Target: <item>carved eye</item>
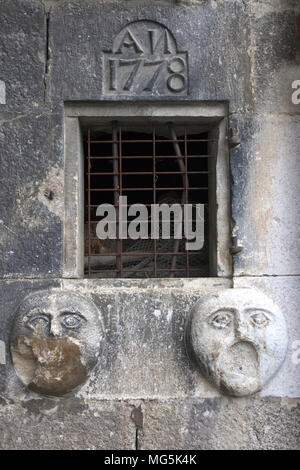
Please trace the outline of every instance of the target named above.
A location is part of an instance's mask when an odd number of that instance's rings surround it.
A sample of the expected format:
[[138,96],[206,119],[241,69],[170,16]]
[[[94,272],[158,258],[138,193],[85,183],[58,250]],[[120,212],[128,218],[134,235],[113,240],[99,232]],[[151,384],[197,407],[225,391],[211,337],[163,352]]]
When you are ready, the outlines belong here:
[[61,315],[61,323],[65,328],[72,329],[76,329],[80,327],[85,321],[84,317],[77,313],[66,312]]
[[223,329],[231,325],[233,318],[233,314],[229,311],[220,311],[214,314],[213,314],[209,322],[211,326],[212,326],[219,329]]
[[266,313],[262,311],[258,311],[250,315],[251,322],[254,326],[261,327],[265,327],[269,324],[270,320]]
[[47,315],[43,314],[40,314],[33,316],[27,320],[26,325],[29,328],[37,332],[37,331],[40,332],[44,331],[48,328],[50,323],[50,319]]

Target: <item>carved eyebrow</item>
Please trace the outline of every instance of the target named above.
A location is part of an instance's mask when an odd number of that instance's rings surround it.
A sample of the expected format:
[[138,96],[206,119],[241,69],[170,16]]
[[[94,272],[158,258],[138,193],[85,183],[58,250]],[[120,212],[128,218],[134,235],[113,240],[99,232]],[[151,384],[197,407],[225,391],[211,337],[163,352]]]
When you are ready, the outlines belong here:
[[244,311],[249,314],[251,313],[258,312],[262,312],[264,313],[272,319],[274,319],[277,317],[272,312],[264,308],[256,307],[249,307],[244,310]]
[[69,306],[69,304],[67,307],[63,306],[60,309],[59,307],[59,312],[62,313],[68,312],[69,313],[73,313],[82,314],[78,311],[78,307],[72,306],[73,305]]
[[48,310],[49,309],[40,308],[36,307],[34,308],[28,312],[23,316],[23,320],[29,319],[33,316],[38,315],[44,315],[50,317],[51,317],[51,315]]
[[60,309],[59,316],[63,316],[68,314],[77,315],[84,319],[86,322],[87,320],[87,319],[82,313],[78,311],[79,310],[71,307],[70,308],[66,308],[61,310]]
[[207,313],[206,318],[210,318],[211,316],[216,314],[220,312],[228,312],[233,314],[234,315],[236,314],[236,310],[235,308],[225,307],[223,308],[221,307],[211,312]]

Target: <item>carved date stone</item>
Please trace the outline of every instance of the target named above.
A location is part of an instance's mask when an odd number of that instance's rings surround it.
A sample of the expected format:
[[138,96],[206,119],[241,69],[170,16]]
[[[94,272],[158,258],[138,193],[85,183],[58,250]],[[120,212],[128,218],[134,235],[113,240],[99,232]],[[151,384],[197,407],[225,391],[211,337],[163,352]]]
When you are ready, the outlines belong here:
[[38,393],[53,396],[62,396],[84,383],[98,360],[101,338],[103,333],[98,310],[94,303],[77,293],[55,289],[34,292],[23,300],[18,309],[14,326],[12,331],[10,347],[12,359],[17,375],[28,388]]
[[104,77],[103,82],[103,94],[110,95],[151,96],[169,96],[188,95],[188,53],[178,51],[177,44],[174,36],[169,29],[157,22],[145,20],[141,20],[127,24],[114,39],[111,51],[104,51],[103,60]]
[[264,294],[258,290],[245,288],[223,290],[207,297],[195,305],[187,321],[185,335],[187,351],[190,357],[197,365],[202,373],[224,393],[235,396],[245,396],[258,392],[275,374],[282,364],[286,354],[288,337],[285,320],[279,308]]

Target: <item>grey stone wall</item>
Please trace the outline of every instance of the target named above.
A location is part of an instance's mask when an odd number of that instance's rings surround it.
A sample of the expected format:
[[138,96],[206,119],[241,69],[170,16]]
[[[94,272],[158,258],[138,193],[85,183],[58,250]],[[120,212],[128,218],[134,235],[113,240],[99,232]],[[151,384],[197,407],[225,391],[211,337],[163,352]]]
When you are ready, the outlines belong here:
[[[0,447],[4,449],[57,448],[147,449],[278,448],[299,448],[299,345],[300,338],[299,305],[299,214],[300,105],[292,104],[292,83],[300,78],[300,44],[296,37],[296,15],[300,13],[298,0],[257,1],[253,0],[146,1],[54,0],[0,0],[0,142],[1,146],[0,199],[0,340],[6,344],[6,364],[0,363]],[[99,102],[109,99],[102,92],[103,69],[102,52],[112,48],[113,37],[128,23],[142,19],[159,22],[169,28],[176,38],[178,49],[189,53],[189,94],[179,99],[185,101],[224,101],[229,103],[229,125],[239,137],[240,145],[231,151],[233,231],[243,249],[234,259],[233,279],[122,281],[114,282],[63,279],[62,274],[64,199],[64,102]],[[184,345],[184,327],[186,316],[197,300],[224,287],[256,287],[270,296],[281,308],[287,321],[289,336],[288,354],[282,368],[263,391],[253,397],[229,398],[218,392],[189,362]],[[75,290],[92,299],[103,316],[106,330],[103,353],[89,380],[83,388],[65,398],[47,398],[29,391],[16,377],[9,351],[9,338],[18,305],[27,293],[51,287]],[[135,409],[141,410],[144,419],[137,424]],[[53,201],[44,196],[47,189],[54,192]],[[159,104],[161,97],[149,97]],[[128,96],[122,100],[140,99]]]

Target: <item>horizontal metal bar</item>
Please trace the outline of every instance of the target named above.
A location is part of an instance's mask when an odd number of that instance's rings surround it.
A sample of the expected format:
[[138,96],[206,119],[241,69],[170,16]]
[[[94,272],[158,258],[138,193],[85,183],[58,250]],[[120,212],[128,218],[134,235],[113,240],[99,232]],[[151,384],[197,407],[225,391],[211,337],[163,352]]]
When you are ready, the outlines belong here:
[[[136,139],[133,140],[129,139],[119,139],[117,140],[90,140],[89,142],[90,144],[115,143],[153,143],[154,141],[153,139],[140,139],[142,140]],[[207,139],[185,139],[174,139],[165,139],[167,140],[161,139],[155,139],[155,144],[156,143],[161,143],[188,142],[186,143],[195,142],[216,142],[215,140]]]
[[[153,158],[160,159],[176,159],[176,156],[172,155],[156,155],[155,157],[152,155],[146,155],[132,156],[120,155],[120,157],[95,155],[96,156],[91,156],[88,158],[89,160],[94,159],[110,160],[119,159],[117,160],[124,159],[152,159],[153,161]],[[188,159],[192,158],[211,158],[214,156],[206,154],[201,154],[199,155],[190,155],[189,154]]]
[[[145,188],[133,187],[129,188],[123,187],[122,190],[123,192],[130,191],[153,191],[154,189],[153,187]],[[161,188],[156,187],[156,191],[167,191],[165,190],[171,191],[175,191],[184,190],[187,188],[181,187],[159,187]],[[115,189],[113,188],[91,188],[90,190],[86,189],[86,192],[90,191],[91,192],[104,192],[115,191]],[[188,191],[201,190],[208,190],[208,187],[189,187]]]
[[[86,173],[86,175],[90,174],[90,176],[111,176],[120,175],[124,176],[131,175],[152,175],[155,173],[153,172],[141,172],[138,171],[134,172],[94,172]],[[207,171],[183,171],[185,172],[177,171],[165,171],[163,172],[155,172],[156,175],[174,175],[179,174],[177,175],[184,174],[190,175],[193,174],[208,174],[211,172]]]
[[[178,272],[187,271],[186,268],[174,268],[176,269],[168,268],[157,268],[157,271],[162,272],[166,271],[173,272],[171,271]],[[150,270],[136,269],[128,269],[122,268],[122,272],[142,272],[140,273],[154,272],[154,268]],[[101,270],[90,270],[90,273],[95,273],[120,272],[121,270],[119,269],[103,269]],[[189,271],[199,271],[199,268],[189,268]],[[87,270],[85,273],[88,274]]]
[[[144,252],[132,251],[130,252],[122,252],[122,256],[147,256],[151,255],[155,256],[155,255],[154,251]],[[88,257],[97,257],[116,256],[120,256],[119,252],[112,253],[114,252],[107,252],[105,253],[95,253],[88,255],[88,254],[84,256]],[[186,255],[188,251],[182,252],[161,252],[157,251],[156,254],[157,256],[164,255],[164,256],[169,255]],[[202,254],[202,252],[200,251],[194,251],[190,254],[196,255],[194,254]]]
[[[103,269],[101,270],[90,270],[90,273],[103,273],[114,272],[118,273],[121,272],[121,270],[119,269]],[[155,270],[140,270],[136,269],[130,270],[126,269],[122,269],[122,271],[123,273],[124,271],[129,272],[152,272]],[[86,274],[89,272],[85,272]]]

